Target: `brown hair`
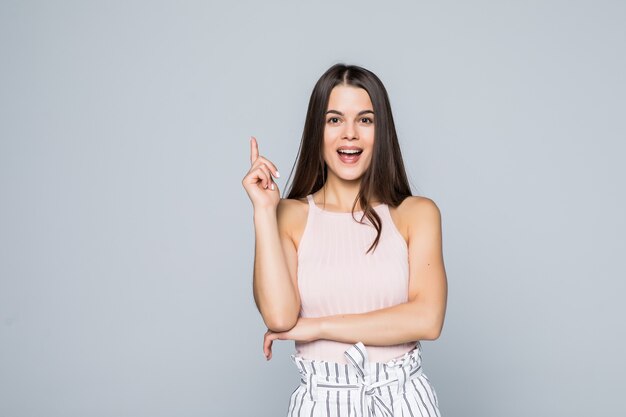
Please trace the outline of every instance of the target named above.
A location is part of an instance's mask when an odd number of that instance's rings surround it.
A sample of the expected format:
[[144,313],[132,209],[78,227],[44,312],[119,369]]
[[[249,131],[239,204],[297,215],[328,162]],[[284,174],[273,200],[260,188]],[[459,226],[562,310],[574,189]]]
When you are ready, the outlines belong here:
[[357,200],[363,209],[364,215],[370,220],[377,231],[376,238],[366,253],[377,246],[381,235],[382,223],[379,216],[368,201],[376,196],[383,203],[396,207],[408,196],[412,195],[405,170],[386,89],[378,77],[367,69],[354,65],[336,64],[327,70],[315,84],[310,98],[301,141],[295,165],[295,175],[287,196],[290,199],[300,199],[319,190],[326,183],[327,167],[323,157],[323,140],[325,117],[331,91],[336,85],[348,85],[365,89],[370,96],[376,116],[374,146],[371,163],[369,167],[362,177],[359,192],[352,208],[353,219]]

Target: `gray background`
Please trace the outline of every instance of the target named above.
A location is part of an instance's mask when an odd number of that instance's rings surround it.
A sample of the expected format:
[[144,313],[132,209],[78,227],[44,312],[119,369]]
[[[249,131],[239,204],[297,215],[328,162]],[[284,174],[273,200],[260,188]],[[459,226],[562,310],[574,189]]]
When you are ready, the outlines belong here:
[[42,2],[3,0],[0,4],[0,416],[282,416],[299,376],[289,358],[294,342],[274,342],[274,358],[266,363],[261,346],[264,327],[251,296],[254,237],[251,204],[240,182],[249,168],[249,135],[257,135],[261,153],[275,162],[283,175],[278,181],[282,191],[296,156],[309,95],[315,81],[328,66],[341,61],[365,66],[378,74],[388,88],[413,192],[433,199],[442,211],[445,259],[449,282],[449,305],[443,335],[435,342],[424,342],[424,367],[438,393],[443,416],[612,416],[625,414],[626,367],[624,358],[625,222],[626,4],[621,1],[456,1],[401,3],[319,1],[301,5],[290,2]]

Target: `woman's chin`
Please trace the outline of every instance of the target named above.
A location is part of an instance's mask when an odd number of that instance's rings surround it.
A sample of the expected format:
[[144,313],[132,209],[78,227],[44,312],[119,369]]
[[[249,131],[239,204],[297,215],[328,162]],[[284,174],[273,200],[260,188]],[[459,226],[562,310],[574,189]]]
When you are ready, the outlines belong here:
[[363,176],[364,172],[349,172],[341,171],[339,172],[334,172],[334,177],[339,180],[342,181],[359,181]]

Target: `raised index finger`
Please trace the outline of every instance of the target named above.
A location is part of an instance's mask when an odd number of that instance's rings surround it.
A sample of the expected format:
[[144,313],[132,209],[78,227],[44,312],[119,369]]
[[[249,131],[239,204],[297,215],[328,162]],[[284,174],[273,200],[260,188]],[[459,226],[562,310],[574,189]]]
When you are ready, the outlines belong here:
[[258,157],[259,153],[258,148],[258,144],[255,137],[251,135],[250,145],[251,145],[250,149],[251,151],[250,155],[250,159],[251,165]]

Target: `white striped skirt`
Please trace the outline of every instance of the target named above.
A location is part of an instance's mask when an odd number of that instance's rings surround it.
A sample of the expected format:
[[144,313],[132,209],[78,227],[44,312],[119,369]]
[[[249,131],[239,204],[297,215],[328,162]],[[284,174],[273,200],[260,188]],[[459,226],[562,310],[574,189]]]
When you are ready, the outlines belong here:
[[286,417],[440,417],[437,395],[426,375],[422,372],[421,359],[421,346],[418,341],[415,348],[398,358],[385,362],[369,362],[366,347],[360,341],[344,351],[348,364],[306,359],[292,354],[291,357],[298,368],[301,378],[300,385],[292,392]]

